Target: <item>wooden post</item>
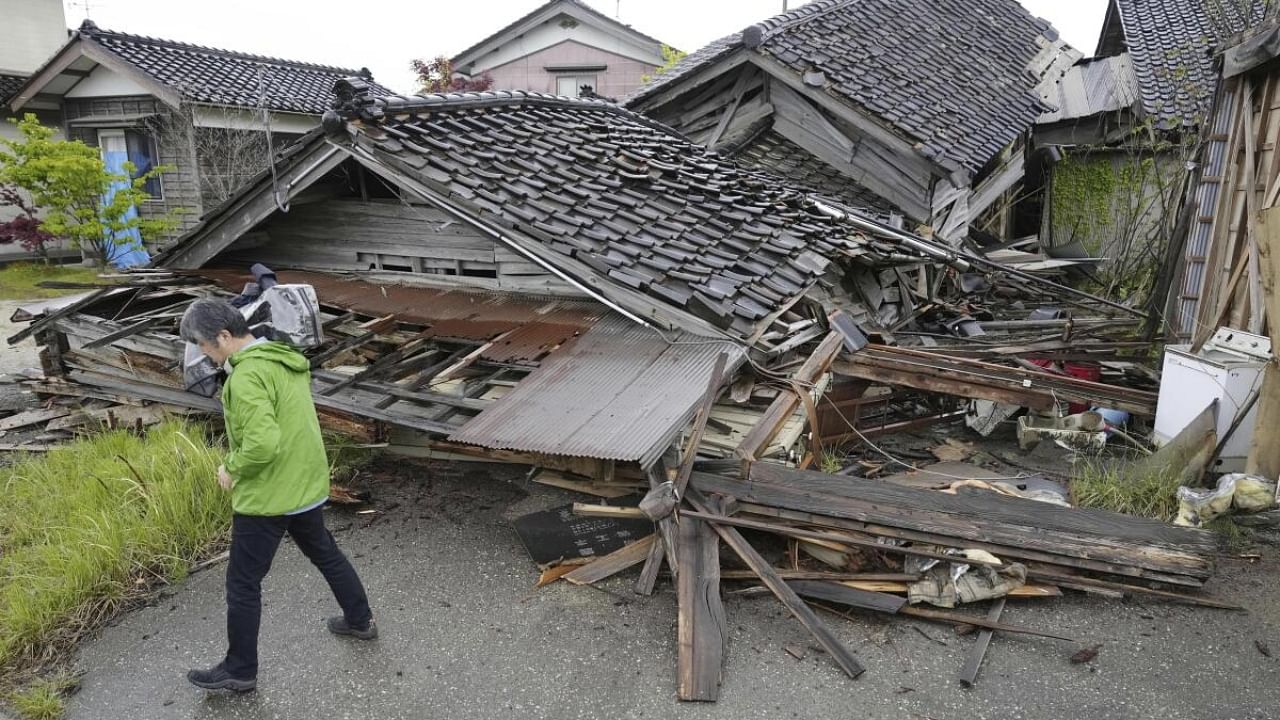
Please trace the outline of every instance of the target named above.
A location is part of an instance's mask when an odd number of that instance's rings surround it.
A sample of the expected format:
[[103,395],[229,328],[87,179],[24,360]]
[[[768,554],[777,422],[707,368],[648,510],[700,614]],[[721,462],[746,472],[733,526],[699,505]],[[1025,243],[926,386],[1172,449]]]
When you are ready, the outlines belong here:
[[677,550],[682,571],[677,578],[678,616],[678,699],[685,701],[714,701],[718,699],[727,637],[726,620],[720,594],[719,557],[719,538],[703,520],[686,518],[679,523]]
[[[1280,367],[1274,359],[1265,370],[1250,454],[1246,468],[1248,472],[1261,475],[1270,480],[1280,478]],[[1263,302],[1273,354],[1280,351],[1280,208],[1269,208],[1258,216],[1257,235],[1263,291]]]

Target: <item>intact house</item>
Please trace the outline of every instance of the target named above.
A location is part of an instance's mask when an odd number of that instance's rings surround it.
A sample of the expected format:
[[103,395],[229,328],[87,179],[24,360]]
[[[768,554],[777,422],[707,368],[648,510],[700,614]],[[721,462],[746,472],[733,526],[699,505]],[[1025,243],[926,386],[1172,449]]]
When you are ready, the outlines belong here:
[[161,164],[172,169],[147,185],[153,199],[137,210],[145,217],[179,210],[180,232],[195,225],[202,214],[230,196],[242,183],[270,165],[270,153],[315,127],[330,101],[333,82],[361,71],[277,59],[104,30],[87,20],[11,93],[6,108],[13,115],[56,108],[64,136],[128,158],[141,173]]
[[494,81],[493,88],[550,93],[573,97],[585,94],[603,97],[621,97],[635,90],[664,63],[662,42],[599,12],[580,0],[552,0],[454,56],[451,61],[453,71],[468,78],[488,74]]
[[[0,138],[15,139],[20,135],[11,120],[15,118],[9,111],[7,101],[25,82],[32,72],[50,55],[66,42],[68,32],[61,0],[0,0],[0,17],[5,17],[4,38],[0,45]],[[32,104],[29,109],[47,126],[59,127],[61,123],[57,103],[45,101]],[[26,257],[26,251],[16,244],[0,244],[0,259]],[[8,221],[20,212],[15,207],[0,205],[0,222]],[[57,246],[49,248],[52,255],[60,254],[66,250]]]
[[721,153],[790,178],[860,208],[931,227],[934,235],[954,244],[964,238],[971,222],[1022,178],[1022,147],[1008,150],[1046,109],[1040,89],[1055,82],[1081,54],[1067,46],[1048,23],[1031,15],[1015,0],[979,0],[973,3],[941,3],[924,0],[816,0],[707,45],[623,100],[626,106],[662,122]]

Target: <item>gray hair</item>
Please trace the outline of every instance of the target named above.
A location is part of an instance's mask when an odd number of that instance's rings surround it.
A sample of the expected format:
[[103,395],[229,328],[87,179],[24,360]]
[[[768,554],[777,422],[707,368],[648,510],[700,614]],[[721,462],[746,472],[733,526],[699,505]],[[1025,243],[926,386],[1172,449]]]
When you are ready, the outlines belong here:
[[201,299],[191,304],[184,314],[180,322],[179,333],[183,340],[193,343],[214,341],[221,331],[226,330],[234,337],[242,337],[250,334],[248,324],[240,312],[226,301],[214,299]]

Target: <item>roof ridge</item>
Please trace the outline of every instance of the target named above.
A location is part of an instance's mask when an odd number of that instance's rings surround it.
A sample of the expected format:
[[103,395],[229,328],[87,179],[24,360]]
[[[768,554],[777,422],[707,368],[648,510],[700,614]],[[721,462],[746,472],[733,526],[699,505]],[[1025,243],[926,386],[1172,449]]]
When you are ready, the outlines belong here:
[[451,63],[479,49],[495,37],[511,31],[525,21],[545,11],[553,5],[563,3],[573,6],[603,21],[624,29],[648,40],[666,46],[665,42],[634,27],[618,19],[613,18],[594,8],[582,0],[548,0],[542,4],[499,29],[489,34],[449,57]]
[[325,113],[322,122],[327,132],[335,132],[347,119],[375,120],[389,114],[408,113],[438,109],[458,109],[521,105],[552,107],[575,107],[617,115],[688,140],[678,130],[642,114],[603,99],[574,97],[522,90],[499,90],[399,95],[377,95],[363,78],[354,77],[336,81],[334,88],[335,96],[334,109]]
[[[746,30],[759,27],[761,31],[761,35],[756,45],[789,29],[809,22],[835,11],[856,3],[861,0],[814,0],[793,10],[773,16],[753,25]],[[744,30],[744,44],[747,40],[746,35],[748,31]],[[750,49],[755,46],[747,44]]]
[[367,68],[354,69],[249,53],[148,36],[109,30],[100,28],[87,19],[78,30],[79,35],[95,40],[102,37],[123,39],[130,41],[244,60],[260,62],[301,69],[323,71],[335,74],[358,75],[367,72]]

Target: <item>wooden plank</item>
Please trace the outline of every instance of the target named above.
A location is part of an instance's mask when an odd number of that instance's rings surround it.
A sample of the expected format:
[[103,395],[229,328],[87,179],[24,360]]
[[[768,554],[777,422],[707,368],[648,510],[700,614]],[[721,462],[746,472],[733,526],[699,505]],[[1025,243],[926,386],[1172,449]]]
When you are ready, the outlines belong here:
[[[853,679],[865,672],[863,667],[848,648],[842,643],[783,579],[779,577],[772,567],[742,536],[734,527],[712,521],[711,526],[721,538],[760,579],[813,636],[843,671]],[[709,509],[697,492],[690,491],[685,497],[701,512],[707,513]]]
[[654,542],[651,546],[649,554],[633,588],[634,593],[644,596],[652,595],[665,553],[665,546],[663,542]]
[[650,548],[655,541],[655,535],[649,535],[622,548],[590,562],[565,575],[564,579],[575,585],[593,584],[644,561],[650,552]]
[[[714,522],[719,524],[769,532],[789,537],[825,541],[889,553],[923,558],[953,563],[957,558],[940,553],[903,546],[890,546],[873,540],[856,538],[843,534],[813,530],[757,521],[744,518],[710,515],[696,511],[683,510],[682,515]],[[968,561],[971,564],[1001,567],[1003,563],[992,563],[979,560]]]
[[74,409],[60,407],[47,409],[24,411],[0,420],[0,431],[8,431],[53,420],[71,415]]
[[[1266,366],[1258,403],[1258,410],[1246,468],[1248,472],[1274,478],[1280,476],[1280,368],[1274,360]],[[1263,294],[1273,352],[1280,352],[1280,208],[1270,208],[1262,213],[1259,221],[1258,232]]]
[[[974,646],[967,657],[966,661],[959,674],[959,681],[962,686],[967,688],[973,686],[982,663],[989,647],[994,631],[989,628],[984,628],[979,632],[979,636]],[[987,614],[987,620],[993,622],[999,621],[1007,600],[1001,596],[993,602]]]
[[[946,547],[961,547],[985,550],[998,557],[1012,559],[1029,564],[1034,562],[1068,571],[1075,569],[1121,576],[1136,577],[1170,584],[1199,587],[1202,581],[1180,574],[1164,573],[1096,559],[1068,557],[1047,551],[1019,546],[1011,546],[969,539],[961,541],[946,535],[907,529],[804,511],[793,510],[746,502],[741,505],[744,512],[765,517],[784,519],[801,522],[815,527],[854,531],[875,536]],[[1036,577],[1057,584],[1063,583],[1048,577]],[[698,486],[698,475],[694,476],[693,485]]]
[[1142,568],[1168,574],[1202,579],[1211,575],[1212,563],[1208,555],[1217,544],[1212,534],[1094,509],[1063,508],[1043,503],[991,493],[970,492],[951,495],[851,477],[792,470],[768,463],[753,464],[749,482],[696,473],[692,485],[702,491],[736,496],[742,502],[840,518],[887,527],[951,537],[947,545],[967,547],[982,543],[1023,550],[1034,550],[1063,562],[1104,560],[1109,568]]
[[580,503],[574,502],[572,508],[572,514],[591,517],[624,518],[646,518],[647,516],[637,507],[614,506],[606,505]]
[[936,377],[919,370],[909,371],[879,367],[858,361],[833,363],[833,371],[840,375],[892,385],[962,397],[982,399],[1021,406],[1045,412],[1055,406],[1056,402],[1051,394],[1022,389],[997,387],[992,385],[973,383]]
[[684,494],[703,435],[713,406],[725,380],[724,376],[729,354],[721,352],[717,355],[701,401],[697,409],[686,451],[677,472],[674,484],[675,497],[679,500]]
[[859,590],[838,584],[818,581],[790,581],[789,585],[800,595],[874,611],[922,618],[957,624],[964,624],[1004,631],[1073,642],[1074,639],[992,621],[966,614],[908,606],[905,599],[880,593]]
[[747,82],[755,73],[749,72],[749,68],[745,68],[740,72],[731,94],[732,100],[723,111],[712,134],[703,144],[708,148],[714,150],[728,125],[740,105],[746,90]]
[[[833,509],[850,509],[874,506],[877,512],[914,519],[922,525],[925,518],[940,525],[928,528],[932,533],[977,521],[985,526],[1034,527],[1038,536],[1058,532],[1065,541],[1074,535],[1096,538],[1103,550],[1109,540],[1138,543],[1173,553],[1217,551],[1217,541],[1212,532],[1174,526],[1165,522],[1098,509],[1066,507],[990,492],[975,491],[949,494],[851,476],[837,476],[817,472],[801,471],[771,463],[759,463],[751,467],[749,489],[768,488],[773,496],[784,500],[800,495],[831,503]],[[726,478],[725,486],[739,489],[746,483]],[[746,500],[748,495],[721,491]]]
[[[755,461],[764,449],[768,447],[783,425],[795,411],[801,400],[794,392],[781,392],[774,400],[759,421],[750,430],[735,450],[735,455],[747,462]],[[843,345],[843,339],[839,333],[831,332],[819,344],[793,376],[793,380],[803,385],[815,383],[828,369]]]
[[678,621],[677,625],[678,671],[677,698],[683,701],[714,701],[718,699],[728,635],[725,615],[721,600],[719,570],[719,541],[714,531],[705,522],[687,517],[679,523],[677,549],[682,570],[677,579]]

